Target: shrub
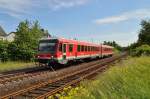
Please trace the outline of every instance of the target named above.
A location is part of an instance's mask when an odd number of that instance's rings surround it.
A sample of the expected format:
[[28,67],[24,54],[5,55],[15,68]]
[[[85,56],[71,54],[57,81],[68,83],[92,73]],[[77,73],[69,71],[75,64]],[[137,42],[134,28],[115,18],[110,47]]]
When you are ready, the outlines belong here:
[[8,52],[7,48],[8,46],[8,42],[6,41],[2,41],[1,39],[0,44],[0,61],[4,62],[8,60]]
[[150,46],[148,45],[143,45],[138,47],[135,49],[131,50],[131,55],[134,56],[150,56]]

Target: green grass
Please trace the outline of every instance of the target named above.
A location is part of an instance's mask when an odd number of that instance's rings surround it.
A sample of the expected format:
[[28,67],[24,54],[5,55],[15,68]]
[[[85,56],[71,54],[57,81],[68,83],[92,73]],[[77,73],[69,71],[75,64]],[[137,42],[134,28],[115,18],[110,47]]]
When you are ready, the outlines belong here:
[[0,72],[2,72],[12,70],[20,69],[27,68],[35,66],[34,63],[30,63],[20,62],[7,62],[5,63],[0,63]]
[[150,99],[150,57],[131,58],[131,56],[129,59],[115,65],[115,67],[112,67],[108,70],[102,74],[98,76],[96,80],[94,81],[85,81],[81,83],[81,87],[80,85],[76,90],[76,88],[70,89],[72,90],[68,92],[67,95],[62,95],[61,94],[60,99]]

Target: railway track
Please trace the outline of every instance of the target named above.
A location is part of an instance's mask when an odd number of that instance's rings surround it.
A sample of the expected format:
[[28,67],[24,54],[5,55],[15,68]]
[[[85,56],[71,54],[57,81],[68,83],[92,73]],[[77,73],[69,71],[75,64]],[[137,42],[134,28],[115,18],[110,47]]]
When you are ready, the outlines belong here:
[[25,77],[29,77],[30,76],[40,74],[43,70],[43,72],[46,71],[50,71],[48,69],[50,68],[48,67],[35,67],[33,68],[24,69],[20,70],[10,71],[1,73],[0,78],[0,84],[3,84],[8,82],[15,81],[19,79],[21,79]]
[[[28,69],[26,71],[26,68],[23,72],[23,70],[19,71],[16,72],[16,70],[14,74],[12,70],[11,74],[10,71],[7,75],[6,73],[0,75],[0,84],[4,84],[9,82],[16,81],[20,79],[29,78],[27,77],[33,76],[45,74],[54,71],[50,69],[52,68],[48,67],[35,67],[38,69],[32,68],[30,69],[32,70]],[[93,62],[88,63],[92,65],[95,64],[100,61],[96,61],[94,62]],[[83,63],[79,66],[83,65],[82,66],[86,65],[86,63]],[[60,68],[57,70],[62,69],[64,68]],[[56,69],[55,67],[54,69]]]
[[17,81],[11,81],[10,83],[2,84],[0,86],[0,92],[4,92],[2,93],[0,93],[0,98],[3,99],[13,98],[16,99],[39,99],[46,98],[51,95],[57,92],[62,90],[65,87],[76,84],[77,83],[84,79],[104,70],[109,67],[107,65],[107,64],[112,62],[125,56],[127,54],[124,54],[120,56],[115,56],[111,58],[104,59],[100,61],[91,62],[86,64],[82,64],[81,66],[70,67],[66,69],[60,70],[59,70],[56,72],[41,72],[41,74],[35,75],[27,75],[26,78],[22,77],[21,78],[23,79],[17,79]]

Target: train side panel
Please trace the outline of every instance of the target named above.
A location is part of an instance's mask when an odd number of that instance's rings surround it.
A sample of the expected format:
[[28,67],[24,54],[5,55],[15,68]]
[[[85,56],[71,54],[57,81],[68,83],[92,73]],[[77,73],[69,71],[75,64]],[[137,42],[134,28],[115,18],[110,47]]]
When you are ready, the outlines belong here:
[[[37,58],[39,61],[40,62],[50,63],[54,61],[55,62],[61,64],[67,64],[69,61],[80,60],[88,58],[93,58],[109,56],[113,55],[113,47],[105,45],[101,45],[90,43],[77,41],[75,40],[60,39],[56,39],[56,41],[58,41],[55,45],[55,51],[53,53],[47,52],[39,53],[37,54]],[[47,43],[45,44],[48,44],[50,47],[51,41],[53,39],[47,39]]]

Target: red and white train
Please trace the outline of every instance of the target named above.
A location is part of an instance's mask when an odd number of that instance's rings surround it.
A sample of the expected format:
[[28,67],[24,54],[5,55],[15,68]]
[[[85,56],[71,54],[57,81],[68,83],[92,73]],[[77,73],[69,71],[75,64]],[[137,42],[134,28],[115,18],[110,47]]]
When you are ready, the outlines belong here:
[[94,58],[100,58],[108,56],[112,56],[113,54],[113,47],[105,45],[93,44],[94,43],[83,42],[75,40],[70,40],[62,38],[48,38],[46,39],[41,39],[39,42],[38,54],[36,55],[36,59],[37,59],[39,63],[43,63],[54,64],[58,63],[61,64],[66,64],[70,61],[83,60],[83,59]]

